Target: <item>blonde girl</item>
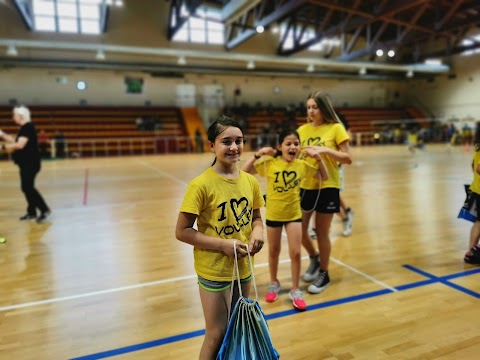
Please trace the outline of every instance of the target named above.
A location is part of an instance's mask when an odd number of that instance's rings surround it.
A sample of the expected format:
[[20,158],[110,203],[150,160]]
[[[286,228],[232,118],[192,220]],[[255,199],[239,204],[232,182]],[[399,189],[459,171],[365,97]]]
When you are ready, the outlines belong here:
[[[302,148],[310,148],[320,154],[328,172],[328,180],[321,182],[314,178],[303,178],[301,185],[301,206],[303,211],[302,232],[302,244],[310,255],[310,264],[302,279],[308,282],[313,281],[308,288],[309,293],[318,294],[331,284],[328,271],[331,248],[329,232],[333,214],[340,211],[340,180],[338,164],[351,164],[352,162],[349,152],[349,135],[335,112],[331,103],[327,96],[319,92],[314,92],[307,97],[307,109],[308,123],[301,126],[298,130]],[[318,243],[319,255],[315,250],[308,232],[308,226],[310,218],[315,211],[315,229]]]

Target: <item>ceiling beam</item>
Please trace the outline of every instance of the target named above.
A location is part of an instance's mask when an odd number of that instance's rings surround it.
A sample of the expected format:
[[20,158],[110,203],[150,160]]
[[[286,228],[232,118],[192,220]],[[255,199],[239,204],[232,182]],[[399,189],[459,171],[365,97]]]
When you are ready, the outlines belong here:
[[[256,15],[255,20],[255,24],[246,24],[246,22],[238,24],[234,22],[228,25],[228,27],[233,27],[234,29],[226,29],[226,33],[230,35],[226,42],[225,47],[227,50],[231,50],[252,37],[257,33],[254,27],[260,25],[266,28],[271,24],[281,19],[294,12],[306,2],[306,0],[290,0],[275,6],[274,10],[263,17],[259,16],[258,12],[254,12],[262,3],[249,10],[250,14]],[[233,35],[235,29],[238,30],[238,34]],[[273,3],[278,3],[278,1],[273,1]],[[247,17],[244,18],[246,21]]]

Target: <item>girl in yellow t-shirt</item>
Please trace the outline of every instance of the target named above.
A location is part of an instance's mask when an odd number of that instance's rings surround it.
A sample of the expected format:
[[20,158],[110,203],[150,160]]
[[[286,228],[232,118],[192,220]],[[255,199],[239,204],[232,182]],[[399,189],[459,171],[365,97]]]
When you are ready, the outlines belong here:
[[266,302],[272,302],[277,300],[280,289],[280,284],[277,277],[281,242],[282,230],[284,226],[287,233],[291,263],[292,286],[289,295],[294,307],[300,310],[305,310],[307,306],[304,300],[299,286],[301,262],[302,220],[302,213],[300,205],[300,183],[303,178],[317,176],[324,180],[328,178],[327,171],[319,154],[312,149],[305,149],[304,154],[312,158],[316,162],[312,164],[297,158],[300,152],[300,139],[296,130],[288,129],[282,131],[279,135],[279,143],[276,151],[270,147],[265,147],[257,151],[255,155],[247,160],[242,169],[245,171],[258,174],[267,178],[267,195],[266,218],[269,259],[270,283],[266,296]]
[[[328,180],[320,183],[317,179],[303,178],[301,185],[301,204],[303,212],[302,244],[310,255],[310,264],[302,279],[312,282],[308,288],[309,293],[317,294],[324,290],[331,283],[328,271],[331,248],[329,232],[333,214],[340,211],[340,180],[338,164],[351,164],[352,160],[349,151],[349,136],[334,110],[332,105],[327,96],[319,92],[314,92],[308,96],[307,107],[308,123],[300,126],[298,130],[302,148],[311,148],[320,154],[328,172]],[[319,253],[315,250],[308,232],[308,224],[313,211],[315,211],[315,224]]]
[[477,216],[475,221],[473,224],[470,232],[469,245],[468,249],[464,257],[464,261],[469,264],[480,265],[480,248],[479,244],[480,236],[480,171],[480,142],[475,142],[475,151],[473,155],[472,168],[474,176],[471,184],[469,189],[471,191],[476,203],[477,212]]
[[[198,278],[200,296],[206,324],[205,338],[200,353],[200,359],[214,359],[221,346],[227,327],[230,304],[235,304],[239,296],[237,287],[230,289],[234,262],[234,245],[239,258],[239,269],[243,295],[248,298],[252,276],[248,262],[247,251],[244,244],[248,244],[251,256],[260,251],[264,245],[263,232],[263,223],[259,209],[265,205],[258,181],[254,176],[238,169],[237,164],[244,149],[244,139],[243,130],[237,122],[230,118],[222,116],[209,127],[207,134],[210,148],[216,157],[211,167],[190,182],[181,206],[176,228],[176,239],[194,246],[194,265]],[[198,230],[193,227],[197,220]],[[233,291],[233,301],[231,301],[231,291]]]

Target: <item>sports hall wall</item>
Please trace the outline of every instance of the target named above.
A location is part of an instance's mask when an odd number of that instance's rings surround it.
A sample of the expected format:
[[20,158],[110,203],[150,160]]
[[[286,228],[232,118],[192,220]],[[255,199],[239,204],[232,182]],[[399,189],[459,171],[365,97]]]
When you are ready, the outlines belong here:
[[[0,68],[0,103],[7,106],[12,99],[30,105],[78,105],[82,103],[88,105],[119,105],[142,106],[148,103],[154,106],[167,106],[176,105],[177,99],[175,89],[178,84],[190,84],[195,86],[197,107],[202,105],[204,86],[213,84],[223,88],[225,105],[230,106],[244,102],[253,105],[260,101],[263,105],[284,106],[304,101],[309,92],[316,90],[325,91],[332,96],[335,106],[370,107],[408,106],[413,105],[426,108],[427,112],[440,119],[459,118],[480,118],[480,102],[477,97],[480,91],[480,55],[468,56],[470,57],[457,56],[450,61],[452,68],[451,73],[436,77],[434,81],[407,79],[400,81],[372,81],[340,80],[310,77],[289,78],[285,77],[238,76],[199,74],[185,74],[184,78],[167,78],[153,77],[145,73],[113,71],[33,68]],[[143,94],[126,94],[125,80],[127,76],[144,78]],[[86,91],[78,91],[75,83],[81,79],[87,83]],[[241,89],[241,96],[234,95],[236,89]],[[374,97],[379,95],[385,97],[379,101]],[[66,83],[58,79],[66,79]]]
[[[205,74],[185,74],[184,78],[165,78],[153,77],[145,73],[98,70],[76,70],[16,68],[0,70],[0,97],[2,105],[6,105],[12,99],[31,105],[53,104],[64,105],[78,105],[82,102],[88,105],[121,105],[142,106],[147,102],[154,106],[168,106],[176,104],[176,86],[182,84],[193,84],[196,90],[197,105],[201,105],[203,97],[202,91],[206,85],[216,85],[223,88],[225,104],[230,106],[244,102],[253,105],[260,101],[264,106],[271,102],[273,106],[285,106],[290,103],[303,102],[310,91],[321,90],[330,94],[337,106],[353,106],[358,107],[387,106],[393,101],[402,106],[406,101],[405,97],[408,80],[401,83],[393,81],[360,81],[325,79],[310,77],[289,78],[273,77],[213,75]],[[144,81],[142,94],[126,94],[125,77],[141,77]],[[81,80],[87,83],[86,91],[76,90],[76,83]],[[373,99],[373,94],[383,94],[385,99],[383,104]],[[240,95],[234,95],[236,89],[240,89]]]

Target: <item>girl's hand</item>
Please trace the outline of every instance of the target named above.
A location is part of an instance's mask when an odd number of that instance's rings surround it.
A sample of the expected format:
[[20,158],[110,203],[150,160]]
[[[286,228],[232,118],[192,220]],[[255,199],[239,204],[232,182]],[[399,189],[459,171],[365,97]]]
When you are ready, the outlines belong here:
[[276,151],[271,147],[264,147],[262,148],[256,152],[257,157],[258,156],[269,155],[273,156],[274,155]]
[[317,158],[318,154],[317,156],[318,152],[312,147],[306,147],[308,148],[304,148],[302,152],[303,152],[303,154],[312,158]]
[[222,246],[221,251],[227,255],[228,256],[234,257],[235,255],[234,250],[234,246],[236,247],[237,257],[240,259],[245,257],[248,255],[247,252],[246,245],[242,242],[240,240],[232,239],[220,239],[221,242],[222,240]]
[[256,238],[252,238],[250,242],[249,247],[250,255],[252,256],[259,252],[263,248],[264,242],[264,240],[262,239]]

